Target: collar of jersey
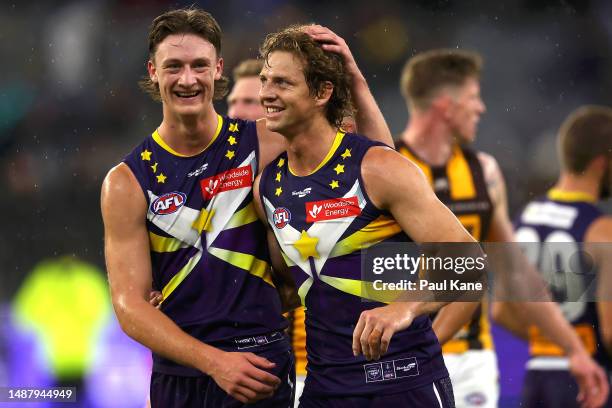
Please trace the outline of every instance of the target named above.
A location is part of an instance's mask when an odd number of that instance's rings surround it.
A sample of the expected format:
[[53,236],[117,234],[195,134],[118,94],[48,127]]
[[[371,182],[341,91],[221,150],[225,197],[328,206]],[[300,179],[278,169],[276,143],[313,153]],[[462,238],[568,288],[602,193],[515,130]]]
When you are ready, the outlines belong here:
[[223,125],[223,117],[217,114],[217,127],[215,133],[213,137],[207,145],[199,152],[195,154],[191,155],[186,155],[179,153],[170,147],[162,138],[159,133],[157,128],[153,133],[152,136],[153,139],[158,145],[171,154],[180,157],[192,157],[196,156],[200,154],[210,147],[214,142],[220,133],[221,129]]
[[288,163],[288,169],[290,173],[294,176],[299,177],[306,177],[311,175],[315,173],[323,167],[333,156],[337,150],[341,143],[346,133],[342,130],[338,130],[336,134],[335,138],[330,149],[325,157],[319,164],[315,169],[308,174],[304,176],[300,176],[295,174]]
[[548,191],[547,197],[552,200],[556,201],[569,202],[585,202],[594,203],[598,200],[590,194],[584,192],[578,191],[565,191],[557,188],[553,188]]

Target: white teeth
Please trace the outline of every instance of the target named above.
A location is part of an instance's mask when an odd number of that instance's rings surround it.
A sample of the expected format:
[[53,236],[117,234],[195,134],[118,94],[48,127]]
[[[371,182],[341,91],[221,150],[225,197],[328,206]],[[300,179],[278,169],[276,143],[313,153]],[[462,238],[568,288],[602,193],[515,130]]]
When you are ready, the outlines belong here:
[[181,97],[193,97],[197,95],[198,93],[198,91],[194,91],[196,92],[189,93],[185,93],[177,92],[177,94]]
[[280,112],[282,110],[279,108],[267,107],[267,112],[270,113]]

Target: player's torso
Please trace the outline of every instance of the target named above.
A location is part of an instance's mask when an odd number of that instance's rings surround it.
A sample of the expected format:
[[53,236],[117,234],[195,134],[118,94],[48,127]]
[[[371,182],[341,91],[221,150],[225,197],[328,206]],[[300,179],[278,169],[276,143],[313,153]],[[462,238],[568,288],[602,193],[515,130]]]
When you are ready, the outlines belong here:
[[[487,188],[482,167],[476,153],[468,149],[454,145],[451,156],[444,166],[431,166],[421,159],[407,145],[400,141],[396,146],[397,150],[404,156],[408,158],[422,170],[439,200],[447,206],[455,215],[470,234],[478,241],[485,241],[490,227],[493,209]],[[469,324],[463,327],[457,335],[443,346],[443,353],[459,353],[470,350],[493,349],[492,340],[486,302],[482,303],[476,311]]]
[[[581,251],[587,230],[596,219],[601,216],[600,210],[584,196],[552,189],[546,197],[532,202],[527,205],[515,222],[515,236],[517,241],[524,242],[526,256],[540,269],[548,283],[553,297],[559,304],[564,316],[572,324],[588,351],[608,367],[612,366],[602,347],[598,327],[596,303],[584,301],[595,297],[597,271],[592,263]],[[534,357],[550,357],[563,355],[562,350],[543,336],[536,327],[532,327],[529,332],[530,354]],[[530,364],[537,368],[544,359],[534,359]]]
[[296,282],[299,294],[306,309],[306,322],[308,361],[306,387],[309,392],[331,395],[376,393],[396,387],[409,388],[445,371],[440,358],[440,350],[427,317],[418,317],[410,328],[394,336],[388,353],[378,362],[367,363],[362,356],[355,358],[352,353],[352,334],[361,312],[384,304],[371,297],[365,302],[361,272],[361,249],[387,242],[406,242],[410,241],[390,215],[376,208],[368,198],[361,176],[361,161],[367,150],[375,144],[359,136],[338,133],[331,150],[321,165],[309,176],[301,177],[293,175],[289,169],[286,153],[282,155],[265,169],[261,179],[260,192],[266,215]]
[[255,123],[220,118],[216,135],[204,152],[192,157],[181,156],[166,145],[157,132],[143,142],[125,160],[141,185],[148,203],[147,226],[149,233],[154,288],[162,291],[164,299],[160,309],[187,332],[207,343],[243,336],[267,333],[284,328],[284,321],[280,313],[280,303],[269,273],[269,264],[263,227],[258,221],[253,207],[252,184],[258,168],[258,148]]

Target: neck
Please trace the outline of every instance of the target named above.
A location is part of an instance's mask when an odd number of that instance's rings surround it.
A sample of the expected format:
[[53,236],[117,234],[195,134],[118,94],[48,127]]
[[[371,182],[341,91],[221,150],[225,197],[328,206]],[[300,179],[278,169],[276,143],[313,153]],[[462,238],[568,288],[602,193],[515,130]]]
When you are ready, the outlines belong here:
[[559,179],[553,188],[566,192],[580,192],[591,196],[595,199],[599,198],[600,188],[600,183],[597,178],[589,175],[579,175],[568,173],[563,171]]
[[163,140],[174,150],[181,154],[192,155],[199,153],[210,143],[216,132],[218,119],[212,104],[200,114],[191,116],[181,116],[169,113],[164,106],[164,117],[158,131]]
[[451,156],[453,146],[455,142],[452,133],[446,124],[441,120],[430,113],[426,113],[413,111],[410,119],[401,135],[402,141],[408,146],[422,159],[432,166],[440,166],[445,164]]
[[324,117],[323,120],[313,120],[308,127],[290,136],[286,136],[289,142],[287,150],[289,165],[293,173],[299,176],[305,176],[311,174],[319,165],[324,159],[331,148],[337,131]]

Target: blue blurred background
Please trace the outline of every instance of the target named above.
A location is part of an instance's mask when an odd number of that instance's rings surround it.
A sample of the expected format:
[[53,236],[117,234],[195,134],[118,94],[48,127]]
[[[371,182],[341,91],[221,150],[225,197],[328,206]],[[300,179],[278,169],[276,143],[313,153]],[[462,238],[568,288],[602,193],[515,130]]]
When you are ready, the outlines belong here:
[[[151,361],[148,352],[123,335],[114,319],[106,285],[103,258],[103,234],[99,206],[99,188],[107,170],[114,165],[161,122],[161,108],[137,88],[137,81],[145,72],[148,26],[154,16],[171,8],[186,6],[193,2],[88,0],[76,1],[1,2],[0,7],[0,170],[1,212],[5,220],[0,232],[1,283],[0,288],[0,385],[27,386],[58,384],[78,386],[80,407],[144,407]],[[612,3],[604,0],[418,1],[236,1],[194,2],[213,13],[224,31],[223,55],[227,73],[243,58],[256,57],[258,46],[265,34],[293,23],[317,22],[329,26],[348,41],[395,135],[405,127],[407,114],[398,86],[401,69],[409,56],[434,47],[456,47],[478,50],[486,60],[481,89],[488,110],[482,120],[476,146],[496,156],[507,179],[511,213],[515,213],[528,199],[545,191],[554,180],[558,168],[554,145],[555,133],[562,119],[574,108],[585,103],[612,104]],[[525,346],[495,328],[502,374],[502,407],[515,407],[522,379]],[[216,108],[225,112],[223,101]]]

